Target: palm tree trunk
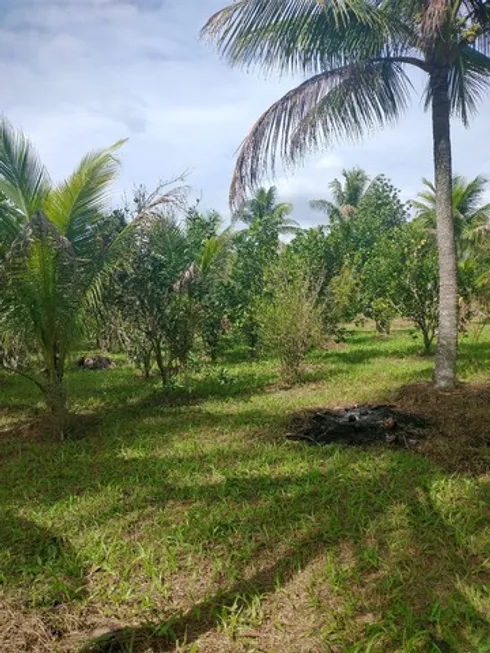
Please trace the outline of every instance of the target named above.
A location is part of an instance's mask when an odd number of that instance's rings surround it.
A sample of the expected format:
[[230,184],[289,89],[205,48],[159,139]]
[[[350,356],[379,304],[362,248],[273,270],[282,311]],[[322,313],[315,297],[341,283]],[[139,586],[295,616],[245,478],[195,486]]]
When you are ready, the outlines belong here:
[[52,425],[53,430],[59,437],[62,442],[65,439],[66,433],[68,414],[66,403],[66,398],[63,381],[63,371],[58,369],[56,365],[54,368],[48,371],[49,378],[46,390],[46,402],[51,415]]
[[452,163],[450,129],[450,114],[448,70],[444,68],[439,68],[431,73],[432,111],[434,157],[436,196],[437,235],[439,258],[440,290],[439,331],[435,370],[435,384],[438,389],[452,389],[456,381],[456,370],[458,327],[458,313],[457,309],[458,299],[456,254],[452,200]]

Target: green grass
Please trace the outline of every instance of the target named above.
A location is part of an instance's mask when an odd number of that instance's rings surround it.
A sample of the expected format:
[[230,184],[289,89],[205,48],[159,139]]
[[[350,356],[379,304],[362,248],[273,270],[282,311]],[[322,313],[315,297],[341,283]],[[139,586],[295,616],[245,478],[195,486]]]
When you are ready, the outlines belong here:
[[[313,354],[304,383],[289,390],[278,385],[274,361],[247,362],[236,352],[215,366],[189,376],[187,389],[177,386],[170,394],[161,392],[157,380],[146,383],[127,365],[106,372],[70,371],[68,382],[74,409],[81,413],[77,439],[61,444],[36,438],[35,427],[22,427],[43,409],[35,389],[22,379],[1,376],[0,440],[0,651],[27,651],[153,651],[265,653],[400,651],[488,653],[490,646],[490,476],[483,474],[455,472],[419,453],[376,448],[360,450],[335,446],[315,448],[282,440],[291,412],[305,408],[388,400],[404,385],[430,379],[433,361],[419,356],[420,344],[404,329],[385,339],[363,330],[350,334],[345,347]],[[463,380],[485,384],[490,363],[490,333],[477,340],[472,335],[462,342],[460,372]]]

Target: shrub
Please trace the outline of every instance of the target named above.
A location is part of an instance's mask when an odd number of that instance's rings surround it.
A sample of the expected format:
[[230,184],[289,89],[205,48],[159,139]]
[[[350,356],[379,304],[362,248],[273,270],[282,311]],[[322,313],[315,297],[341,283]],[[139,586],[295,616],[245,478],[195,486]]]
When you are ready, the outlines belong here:
[[279,359],[283,381],[293,383],[300,377],[306,356],[311,347],[320,341],[322,334],[322,312],[318,302],[321,280],[311,278],[304,264],[297,259],[286,256],[282,256],[277,263],[269,269],[266,278],[266,292],[258,305],[258,317],[261,345]]

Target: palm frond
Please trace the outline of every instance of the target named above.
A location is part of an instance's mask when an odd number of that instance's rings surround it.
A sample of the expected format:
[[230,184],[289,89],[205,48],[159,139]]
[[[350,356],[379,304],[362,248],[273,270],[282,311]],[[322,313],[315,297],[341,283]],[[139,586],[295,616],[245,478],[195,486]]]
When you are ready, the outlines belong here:
[[0,190],[20,213],[23,221],[27,223],[35,212],[41,208],[50,190],[51,183],[48,173],[40,161],[32,145],[23,133],[15,130],[4,117],[0,122]]
[[211,17],[201,32],[204,37],[216,42],[219,51],[231,64],[248,67],[259,65],[265,71],[278,70],[284,72],[317,72],[328,67],[338,67],[351,61],[354,51],[358,57],[361,50],[366,59],[380,51],[386,39],[386,25],[385,16],[375,4],[358,0],[238,0]]
[[469,126],[470,118],[478,112],[478,105],[486,96],[490,87],[490,58],[471,47],[465,46],[461,51],[450,71],[450,88],[451,108],[453,115],[459,117],[465,126]]
[[326,214],[327,216],[331,216],[332,214],[337,212],[338,210],[337,206],[333,203],[327,200],[320,199],[318,200],[311,200],[309,203],[310,208],[316,211]]
[[350,65],[316,75],[288,93],[265,112],[256,123],[241,147],[230,191],[231,205],[239,205],[245,200],[246,190],[257,186],[265,172],[275,173],[276,159],[279,154],[286,164],[295,164],[302,160],[307,152],[331,145],[333,141],[346,137],[353,139],[362,137],[364,131],[392,122],[405,110],[411,85],[400,65],[392,62],[382,61],[374,63]]
[[119,141],[106,150],[91,153],[85,156],[75,171],[70,177],[51,192],[45,203],[45,210],[50,220],[57,228],[72,244],[76,248],[83,244],[92,234],[92,227],[108,208],[110,197],[110,186],[116,177],[119,169],[119,163],[114,153],[123,145],[125,141]]

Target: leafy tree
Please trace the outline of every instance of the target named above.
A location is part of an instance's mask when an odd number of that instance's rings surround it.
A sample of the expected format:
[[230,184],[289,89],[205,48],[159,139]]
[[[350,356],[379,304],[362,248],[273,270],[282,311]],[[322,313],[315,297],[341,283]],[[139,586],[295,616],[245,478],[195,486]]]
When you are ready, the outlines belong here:
[[451,117],[456,116],[467,126],[490,80],[490,4],[482,0],[283,0],[245,0],[232,4],[215,14],[204,27],[204,34],[217,42],[220,51],[232,65],[258,65],[268,71],[306,75],[307,79],[276,102],[257,121],[242,145],[231,187],[232,203],[243,203],[246,189],[257,185],[265,171],[273,171],[278,154],[287,164],[296,164],[311,150],[330,145],[335,139],[359,137],[367,130],[394,122],[406,109],[412,88],[406,71],[414,70],[427,76],[425,107],[431,110],[432,118],[440,281],[439,343],[435,374],[436,385],[441,388],[453,388],[456,376],[458,318],[457,311],[457,273],[452,204]]
[[422,334],[425,353],[429,355],[438,324],[438,281],[437,248],[434,236],[415,223],[407,223],[379,241],[363,270],[362,287],[367,296],[374,302],[378,301],[394,313],[411,320]]
[[322,332],[321,309],[318,302],[321,279],[314,279],[307,267],[300,259],[284,254],[267,271],[265,292],[258,305],[257,315],[260,328],[260,339],[265,348],[279,358],[282,376],[285,382],[292,383],[298,380],[307,354],[313,345],[319,342]]
[[333,224],[330,229],[330,242],[340,269],[347,261],[351,261],[357,268],[361,268],[370,257],[372,249],[380,238],[386,233],[391,231],[405,222],[407,218],[407,210],[400,198],[399,192],[384,175],[379,175],[372,183],[360,202],[356,211],[354,219]]
[[103,272],[116,256],[121,239],[116,239],[109,248],[102,246],[97,236],[97,225],[104,214],[111,184],[117,173],[118,163],[114,154],[121,142],[108,149],[86,155],[73,174],[59,185],[54,185],[28,139],[4,120],[0,124],[0,189],[9,202],[0,209],[0,240],[7,251],[1,269],[0,295],[1,329],[4,334],[13,334],[31,356],[38,357],[46,371],[40,375],[27,368],[8,368],[32,379],[43,393],[57,432],[64,438],[67,415],[64,376],[66,362],[82,331],[82,320],[86,306],[96,299]]
[[[399,196],[399,192],[385,176],[379,175],[372,182],[361,200],[357,209],[351,220],[334,222],[331,226],[328,239],[331,259],[334,265],[336,278],[334,296],[326,305],[334,305],[338,308],[332,313],[341,318],[340,307],[344,307],[345,313],[341,322],[351,321],[359,312],[375,322],[377,330],[381,333],[389,333],[391,321],[394,315],[392,307],[377,293],[373,296],[360,282],[363,269],[371,257],[378,242],[405,222],[407,218],[407,211]],[[340,301],[339,292],[342,287],[348,288],[350,286],[352,290],[349,294],[349,301]],[[358,292],[354,292],[356,287]]]
[[[151,214],[143,220],[126,258],[123,267],[117,274],[108,292],[114,310],[121,316],[126,347],[135,360],[142,362],[147,377],[150,372],[152,361],[155,362],[164,385],[168,384],[172,375],[186,367],[189,356],[206,317],[206,300],[225,267],[228,249],[228,234],[208,235],[217,231],[209,225],[216,222],[214,214],[210,220],[193,212],[182,225],[178,223],[172,212],[175,202],[167,206],[168,193],[162,194],[160,189],[149,196],[140,186],[135,196],[136,211],[141,214],[141,207],[151,206]],[[145,218],[145,208],[141,216]]]
[[[475,253],[475,247],[482,236],[486,234],[490,225],[490,203],[483,201],[488,181],[485,177],[480,175],[469,181],[463,176],[455,175],[452,182],[453,210],[457,252],[460,260]],[[436,229],[436,194],[434,184],[426,179],[422,179],[426,188],[413,203],[418,221],[425,227],[429,229]]]
[[265,271],[279,255],[280,236],[284,234],[298,233],[298,225],[288,217],[292,211],[292,205],[283,203],[277,204],[277,196],[275,188],[267,190],[260,188],[254,198],[248,201],[234,216],[234,220],[244,222],[248,227],[235,235],[235,260],[231,275],[230,294],[235,323],[240,324],[251,353],[255,354],[258,343],[258,323],[256,317],[257,303],[264,292],[265,284]]
[[310,202],[311,208],[326,214],[330,221],[345,221],[351,219],[355,213],[369,185],[369,178],[366,172],[360,167],[355,167],[348,170],[342,170],[343,183],[340,179],[334,179],[329,185],[329,189],[332,196],[332,200],[314,200]]

